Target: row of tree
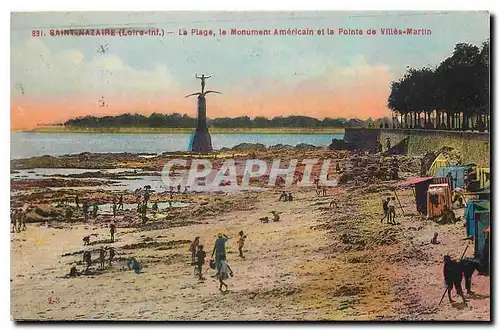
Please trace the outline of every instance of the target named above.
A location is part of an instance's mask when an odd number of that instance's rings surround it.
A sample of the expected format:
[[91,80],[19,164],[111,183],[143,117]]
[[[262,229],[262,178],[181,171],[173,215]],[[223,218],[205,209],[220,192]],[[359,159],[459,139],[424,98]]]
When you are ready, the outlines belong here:
[[[378,127],[383,123],[389,123],[390,119],[386,118],[373,120],[370,118],[366,120],[356,119],[334,118],[325,118],[322,120],[316,118],[304,116],[291,116],[285,117],[279,116],[271,119],[264,117],[259,117],[251,118],[247,116],[242,116],[244,117],[207,119],[207,123],[210,127],[219,128],[271,128],[275,127],[286,128],[333,128],[356,127]],[[183,115],[177,113],[171,114],[166,114],[154,113],[149,116],[145,116],[140,114],[124,114],[116,116],[106,116],[102,117],[88,116],[71,119],[65,122],[63,126],[79,128],[101,128],[120,127],[181,128],[195,128],[197,120],[185,114]]]
[[482,131],[489,130],[490,120],[490,65],[489,61],[490,47],[489,39],[479,47],[465,43],[459,43],[455,47],[452,55],[443,61],[435,68],[424,67],[420,69],[410,68],[400,80],[391,83],[391,93],[388,99],[388,107],[394,112],[393,127],[413,128],[477,130]]

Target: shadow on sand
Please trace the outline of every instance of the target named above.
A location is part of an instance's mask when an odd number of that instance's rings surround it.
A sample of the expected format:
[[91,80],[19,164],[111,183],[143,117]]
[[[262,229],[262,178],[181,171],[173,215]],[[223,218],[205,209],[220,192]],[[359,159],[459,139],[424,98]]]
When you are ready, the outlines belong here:
[[480,300],[488,298],[490,298],[490,295],[486,295],[473,293],[469,295],[469,298],[472,299],[476,300]]

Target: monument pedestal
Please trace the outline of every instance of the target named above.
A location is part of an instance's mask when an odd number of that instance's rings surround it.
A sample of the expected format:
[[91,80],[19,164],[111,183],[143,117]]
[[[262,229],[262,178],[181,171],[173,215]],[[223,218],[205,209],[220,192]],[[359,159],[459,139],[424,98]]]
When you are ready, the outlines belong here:
[[197,127],[191,142],[190,151],[198,153],[209,153],[213,151],[210,133],[209,133],[206,121],[206,100],[204,94],[200,94],[198,97],[198,110]]

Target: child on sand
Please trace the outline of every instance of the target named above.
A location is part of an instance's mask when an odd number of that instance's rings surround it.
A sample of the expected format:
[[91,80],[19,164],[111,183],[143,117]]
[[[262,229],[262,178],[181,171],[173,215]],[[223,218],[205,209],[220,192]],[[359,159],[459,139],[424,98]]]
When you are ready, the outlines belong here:
[[222,286],[225,286],[227,292],[228,287],[226,283],[224,283],[224,280],[228,279],[230,274],[231,277],[233,277],[233,272],[225,259],[220,261],[220,269],[218,274],[218,278],[220,283],[219,290],[222,291]]
[[244,232],[240,230],[239,235],[240,236],[238,242],[239,257],[244,258],[243,253],[243,248],[247,235],[244,235]]
[[191,253],[191,262],[194,263],[196,262],[196,252],[199,245],[199,243],[200,237],[198,236],[196,237],[195,237],[190,246],[189,250]]

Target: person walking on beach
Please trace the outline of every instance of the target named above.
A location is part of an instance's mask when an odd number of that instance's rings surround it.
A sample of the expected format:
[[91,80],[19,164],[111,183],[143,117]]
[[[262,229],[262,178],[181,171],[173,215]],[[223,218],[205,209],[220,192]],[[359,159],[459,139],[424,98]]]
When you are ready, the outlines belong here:
[[116,226],[114,222],[111,222],[110,225],[110,232],[111,242],[114,242],[114,237],[116,230]]
[[83,210],[84,220],[87,221],[88,221],[89,205],[87,201],[84,201],[83,204],[82,208]]
[[205,250],[204,252],[204,247],[203,245],[199,245],[198,248],[198,250],[196,254],[196,263],[198,271],[198,274],[199,280],[204,280],[202,273],[202,268],[205,262],[206,254]]
[[388,205],[389,211],[389,224],[395,225],[396,224],[395,219],[396,214],[395,209],[395,197],[392,197]]
[[26,212],[25,210],[21,210],[20,221],[20,227],[22,231],[25,231],[27,229],[26,226]]
[[123,204],[123,194],[121,194],[118,201],[118,211],[121,208],[122,211],[124,207]]
[[229,265],[225,259],[222,259],[220,263],[220,269],[218,275],[219,282],[220,286],[219,287],[219,291],[222,291],[222,286],[226,286],[226,292],[228,289],[227,284],[223,281],[229,278],[229,274],[232,278],[234,274]]
[[100,269],[104,269],[105,259],[107,253],[104,248],[105,247],[101,247],[99,250],[99,255]]
[[112,261],[114,257],[116,254],[115,248],[111,247],[109,249],[109,265],[110,267],[112,265]]
[[215,255],[215,261],[217,273],[216,274],[218,276],[221,265],[221,261],[226,259],[226,253],[225,246],[226,242],[230,239],[225,234],[221,233],[219,233],[215,242],[212,254],[212,259]]
[[16,212],[16,232],[19,233],[21,232],[22,212],[23,213],[21,209],[17,209]]
[[389,215],[389,207],[390,197],[389,197],[385,200],[383,200],[382,206],[384,215],[381,219],[381,224],[387,217],[388,221],[389,222],[390,222]]
[[147,221],[148,220],[146,216],[147,214],[147,205],[145,203],[140,206],[140,216],[143,224],[145,224]]
[[148,203],[150,196],[150,192],[149,188],[146,188],[144,194],[144,204],[148,205],[146,204]]
[[10,217],[11,219],[11,233],[15,233],[16,232],[17,214],[17,210],[15,209],[11,209]]
[[316,179],[314,180],[315,190],[318,197],[320,194],[319,179]]
[[89,269],[92,263],[91,251],[85,251],[83,254],[83,260],[87,265],[85,272],[87,272]]
[[191,262],[194,263],[196,262],[196,255],[200,240],[200,237],[198,236],[196,237],[195,237],[190,246],[189,250],[191,253]]
[[75,202],[76,208],[79,208],[79,199],[78,195],[75,195]]
[[97,203],[95,202],[94,201],[93,206],[92,217],[95,218],[96,218],[98,214],[98,210],[99,208]]
[[243,253],[243,248],[245,241],[247,237],[248,236],[243,234],[245,233],[242,231],[239,232],[238,247],[239,253],[239,257],[244,258]]

